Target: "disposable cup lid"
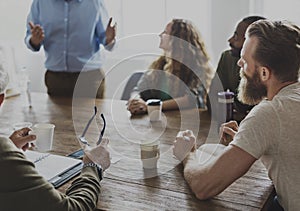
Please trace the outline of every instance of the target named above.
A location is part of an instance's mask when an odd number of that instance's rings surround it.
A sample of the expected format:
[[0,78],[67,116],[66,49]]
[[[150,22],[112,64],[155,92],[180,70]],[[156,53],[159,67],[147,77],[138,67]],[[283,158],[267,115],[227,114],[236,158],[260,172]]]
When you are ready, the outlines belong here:
[[161,104],[161,100],[159,99],[150,99],[148,100],[147,100],[146,104],[150,106],[153,105],[160,105]]
[[141,141],[140,144],[142,146],[158,146],[160,143],[160,141],[156,140],[154,141]]
[[218,97],[221,98],[226,98],[226,99],[234,97],[234,93],[230,91],[225,91],[227,92],[218,92]]
[[50,129],[55,128],[55,125],[50,123],[38,123],[34,125],[33,128],[46,129]]

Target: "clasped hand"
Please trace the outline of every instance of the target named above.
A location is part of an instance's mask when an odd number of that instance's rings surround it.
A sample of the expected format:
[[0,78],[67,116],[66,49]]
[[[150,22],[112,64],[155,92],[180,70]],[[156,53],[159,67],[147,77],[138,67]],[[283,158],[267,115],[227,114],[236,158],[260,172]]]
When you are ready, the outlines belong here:
[[191,130],[187,130],[185,131],[181,131],[178,133],[174,142],[173,153],[176,158],[181,161],[183,161],[190,152],[194,152],[196,149],[196,139],[192,131]]
[[143,99],[139,98],[140,99],[131,99],[128,101],[128,105],[127,109],[132,113],[130,114],[143,114],[147,113],[147,107],[146,103]]
[[238,130],[238,125],[236,121],[232,121],[225,123],[221,125],[219,135],[220,133],[220,143],[226,146],[232,141],[234,137]]

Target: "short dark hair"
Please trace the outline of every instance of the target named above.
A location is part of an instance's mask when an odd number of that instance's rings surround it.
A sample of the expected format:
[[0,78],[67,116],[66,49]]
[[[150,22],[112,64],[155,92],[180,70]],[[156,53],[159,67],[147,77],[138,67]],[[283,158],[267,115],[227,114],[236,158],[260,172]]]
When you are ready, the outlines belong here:
[[247,24],[249,25],[256,21],[260,20],[264,20],[267,18],[260,16],[249,16],[244,18],[243,17],[242,22],[248,23]]
[[246,36],[251,37],[255,37],[258,39],[258,43],[256,47],[254,56],[253,57],[260,65],[265,66],[271,70],[279,81],[283,82],[292,81],[297,81],[299,76],[300,60],[300,28],[292,23],[285,21],[278,21],[262,20],[251,24],[247,29]]

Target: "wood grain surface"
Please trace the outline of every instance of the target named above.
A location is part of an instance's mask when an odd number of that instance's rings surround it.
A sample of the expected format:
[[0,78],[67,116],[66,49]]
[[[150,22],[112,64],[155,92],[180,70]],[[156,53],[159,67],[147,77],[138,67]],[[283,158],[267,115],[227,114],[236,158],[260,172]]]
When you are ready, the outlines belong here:
[[[260,161],[256,162],[246,174],[231,185],[222,193],[210,200],[201,201],[196,198],[189,188],[183,177],[183,167],[172,155],[172,144],[177,133],[181,130],[192,129],[198,139],[197,144],[210,143],[218,143],[217,127],[215,122],[206,111],[200,111],[196,109],[190,110],[165,112],[161,122],[150,122],[148,115],[131,116],[126,107],[126,102],[118,100],[71,99],[63,98],[52,98],[42,93],[32,93],[32,109],[29,108],[26,97],[22,95],[6,99],[1,111],[1,121],[11,125],[18,122],[28,121],[34,123],[48,122],[56,125],[55,129],[53,149],[50,153],[66,155],[80,148],[77,138],[82,132],[87,122],[93,113],[93,106],[97,106],[99,112],[104,114],[107,122],[107,126],[104,136],[110,139],[110,148],[113,158],[118,161],[111,164],[110,168],[104,173],[104,179],[101,183],[102,188],[97,207],[100,210],[244,210],[262,210],[272,195],[274,189],[265,169]],[[140,142],[159,140],[160,144],[160,156],[157,169],[149,170],[143,170],[140,155]],[[99,115],[91,125],[86,136],[91,143],[96,143],[103,124]],[[63,192],[70,185],[70,181],[58,189]]]

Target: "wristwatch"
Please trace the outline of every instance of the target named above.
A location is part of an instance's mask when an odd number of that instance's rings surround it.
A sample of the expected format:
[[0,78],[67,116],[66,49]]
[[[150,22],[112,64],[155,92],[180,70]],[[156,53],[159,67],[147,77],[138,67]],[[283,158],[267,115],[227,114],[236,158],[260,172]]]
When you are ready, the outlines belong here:
[[91,162],[87,163],[86,162],[83,166],[83,168],[88,167],[96,167],[97,171],[100,181],[103,179],[103,170],[101,165]]

